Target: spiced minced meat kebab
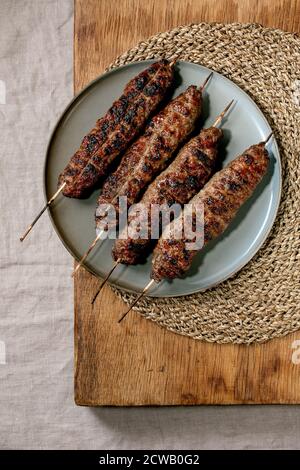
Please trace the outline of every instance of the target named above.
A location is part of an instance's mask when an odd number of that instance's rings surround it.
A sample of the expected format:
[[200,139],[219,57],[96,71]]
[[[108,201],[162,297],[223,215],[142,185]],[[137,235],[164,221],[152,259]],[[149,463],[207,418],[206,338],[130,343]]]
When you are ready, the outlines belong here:
[[119,197],[127,197],[127,208],[139,200],[144,190],[161,171],[165,169],[175,152],[194,130],[202,109],[202,94],[203,88],[211,76],[212,72],[206,79],[202,87],[190,86],[182,93],[167,104],[165,108],[152,118],[147,126],[143,135],[137,139],[125,153],[117,169],[108,177],[103,186],[97,202],[97,207],[95,215],[97,236],[88,248],[74,270],[73,276],[101,238],[104,233],[114,228],[112,223],[108,226],[106,222],[108,212],[107,207],[114,207],[116,215],[114,226],[118,226],[119,210]]
[[[204,208],[204,246],[209,242],[220,236],[226,229],[235,217],[240,208],[252,194],[266,172],[269,161],[269,156],[264,142],[249,147],[241,156],[236,158],[223,169],[215,174],[206,185],[190,202],[193,208],[197,206]],[[183,237],[182,240],[166,239],[162,236],[159,240],[153,254],[151,278],[158,282],[164,279],[173,279],[182,276],[190,268],[193,259],[199,250],[186,250],[185,245],[191,241]],[[175,225],[170,231],[174,230],[176,224],[183,222],[178,218],[171,223]],[[183,211],[181,217],[185,216]]]
[[[197,121],[201,114],[202,102],[202,91],[195,86],[189,86],[186,90],[168,104],[161,112],[154,116],[146,128],[144,133],[126,152],[120,164],[114,173],[109,176],[103,186],[97,202],[97,206],[113,205],[118,215],[119,209],[118,198],[121,196],[127,196],[128,207],[138,200],[143,191],[154,178],[158,174],[164,169],[175,152],[188,137],[194,129]],[[100,213],[96,209],[96,227],[101,227],[101,223],[106,214]]]
[[[201,249],[187,250],[186,244],[192,242],[196,237],[196,232],[192,241],[182,236],[182,239],[168,238],[162,234],[153,252],[151,280],[119,320],[120,323],[137,302],[148,290],[154,282],[158,283],[165,279],[173,279],[182,277],[189,269],[196,254],[202,250],[207,243],[219,237],[227,228],[236,216],[237,212],[253,193],[267,171],[269,160],[269,155],[265,147],[272,133],[266,140],[247,149],[243,154],[232,161],[223,169],[215,174],[198,194],[191,199],[193,227],[195,227],[195,217],[197,206],[204,209],[203,245]],[[178,218],[172,221],[165,229],[174,234],[181,227],[186,207]]]
[[103,177],[107,176],[111,163],[124,151],[143,129],[148,119],[155,111],[166,95],[174,80],[174,68],[175,60],[171,63],[164,59],[151,65],[131,80],[126,86],[120,98],[116,100],[104,116],[96,122],[95,126],[83,139],[79,148],[71,158],[68,164],[58,178],[58,190],[49,200],[30,225],[19,241],[23,241],[44,212],[53,202],[60,193],[67,197],[78,198],[87,197]]
[[[92,304],[118,264],[135,265],[146,258],[153,245],[154,240],[151,239],[151,230],[153,227],[153,222],[151,219],[153,203],[160,207],[170,207],[174,204],[184,205],[202,188],[211,176],[215,168],[218,151],[218,146],[223,134],[222,130],[216,127],[218,126],[232,105],[233,101],[231,101],[210,128],[204,129],[195,137],[190,140],[180,151],[172,163],[150,184],[139,203],[140,209],[137,215],[129,216],[129,224],[134,224],[141,217],[140,210],[143,214],[142,219],[147,221],[147,233],[145,238],[140,238],[134,239],[128,236],[127,238],[120,236],[115,242],[112,252],[115,263],[113,267],[109,272],[93,297]],[[161,232],[161,227],[159,227],[157,232]]]
[[115,101],[104,117],[98,120],[95,127],[83,140],[79,150],[72,156],[70,162],[59,177],[59,185],[67,182],[63,192],[64,196],[79,198],[84,197],[89,190],[93,188],[100,178],[107,175],[107,170],[114,159],[122,153],[140,132],[143,128],[148,118],[155,110],[166,94],[173,81],[174,75],[174,69],[166,59],[153,64],[130,81],[119,99]]
[[[113,250],[113,256],[114,260],[126,264],[136,264],[140,262],[145,255],[145,250],[151,242],[150,234],[151,230],[151,204],[171,206],[176,203],[182,205],[186,204],[196,193],[200,191],[210,178],[215,168],[218,151],[218,145],[222,137],[223,133],[221,129],[216,127],[210,127],[201,131],[199,135],[191,139],[181,150],[175,159],[167,169],[157,177],[155,181],[148,188],[140,202],[144,210],[147,214],[145,218],[148,220],[148,228],[147,238],[135,239],[129,238],[125,239],[119,238],[115,243]],[[129,223],[134,220],[134,216],[129,219]]]

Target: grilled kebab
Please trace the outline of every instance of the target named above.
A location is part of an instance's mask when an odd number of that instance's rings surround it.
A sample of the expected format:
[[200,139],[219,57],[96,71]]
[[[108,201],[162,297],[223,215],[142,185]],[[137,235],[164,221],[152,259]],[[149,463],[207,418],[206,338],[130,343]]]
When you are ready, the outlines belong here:
[[167,165],[169,161],[182,142],[186,140],[195,127],[195,124],[201,113],[202,97],[202,90],[190,85],[186,90],[173,100],[160,112],[152,118],[144,133],[125,153],[116,171],[109,176],[104,184],[100,195],[98,199],[95,217],[97,230],[103,230],[103,220],[106,216],[105,205],[113,205],[118,216],[119,212],[118,198],[126,195],[128,207],[138,200],[146,187]]
[[83,139],[79,149],[71,158],[69,163],[59,177],[59,186],[66,182],[63,193],[66,197],[81,198],[87,196],[93,187],[97,184],[101,177],[106,176],[109,167],[113,160],[123,152],[144,127],[147,120],[165,96],[167,91],[172,83],[174,74],[173,68],[166,59],[153,64],[135,77],[127,84],[121,97],[115,101],[104,117],[98,120],[95,127]]
[[[112,252],[114,260],[129,265],[136,264],[142,260],[147,254],[147,250],[151,245],[151,207],[153,204],[171,206],[176,203],[182,205],[186,203],[203,187],[210,177],[215,166],[216,161],[218,144],[222,136],[222,130],[216,127],[212,127],[207,129],[202,130],[199,135],[190,140],[182,149],[169,167],[156,178],[146,191],[140,202],[142,209],[145,213],[145,220],[147,220],[147,237],[134,239],[129,237],[125,238],[120,237],[116,241]],[[129,224],[134,222],[135,215],[129,218]]]
[[[235,217],[240,208],[253,193],[255,189],[266,173],[269,161],[269,157],[264,141],[247,149],[243,154],[232,161],[223,169],[214,175],[206,185],[190,202],[194,211],[192,214],[194,227],[195,208],[204,207],[204,246],[210,241],[221,235]],[[180,239],[168,239],[162,235],[154,249],[151,276],[157,283],[164,279],[173,279],[182,276],[190,268],[193,259],[199,250],[186,250],[186,243],[192,241],[184,237]],[[171,233],[176,233],[176,224],[181,224],[182,220],[178,218],[171,222]],[[185,216],[183,210],[181,217]]]

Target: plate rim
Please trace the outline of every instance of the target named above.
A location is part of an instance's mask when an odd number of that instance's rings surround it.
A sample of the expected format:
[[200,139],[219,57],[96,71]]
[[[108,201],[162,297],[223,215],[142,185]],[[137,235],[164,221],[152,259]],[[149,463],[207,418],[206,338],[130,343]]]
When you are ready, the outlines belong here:
[[[212,289],[231,278],[240,271],[256,256],[263,246],[268,238],[272,230],[277,217],[282,195],[282,171],[281,156],[275,135],[273,134],[272,142],[275,148],[278,158],[276,161],[278,165],[279,186],[278,188],[274,211],[268,227],[264,235],[261,239],[254,253],[250,253],[245,258],[241,265],[229,272],[225,277],[207,287],[196,289],[190,292],[180,293],[173,293],[160,295],[154,291],[148,293],[146,297],[158,298],[172,298],[189,296],[194,294],[201,293]],[[116,67],[106,71],[91,81],[77,93],[65,107],[58,117],[47,142],[43,168],[43,187],[44,201],[48,202],[47,189],[47,164],[52,143],[56,133],[68,112],[76,102],[83,95],[98,82],[112,74],[117,72],[122,69],[136,66],[138,64],[145,64],[145,68],[146,66],[162,58],[156,58],[139,61],[136,61]],[[177,64],[189,64],[206,70],[220,76],[238,89],[253,104],[268,128],[269,132],[274,132],[269,123],[266,117],[251,96],[234,82],[220,73],[203,65],[188,61],[178,60]],[[63,245],[77,263],[80,261],[80,257],[76,256],[68,245],[63,236],[60,232],[54,220],[50,205],[47,209],[48,216],[55,231]],[[142,291],[136,290],[126,287],[120,286],[115,282],[108,282],[110,286],[129,293],[137,294]],[[84,262],[83,266],[87,271],[99,279],[104,279]]]

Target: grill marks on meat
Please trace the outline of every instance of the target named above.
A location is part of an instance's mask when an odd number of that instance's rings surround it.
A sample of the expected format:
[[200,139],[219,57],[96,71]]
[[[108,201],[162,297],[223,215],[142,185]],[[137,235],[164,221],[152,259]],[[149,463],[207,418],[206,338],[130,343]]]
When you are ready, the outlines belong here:
[[[204,207],[204,245],[222,234],[236,215],[239,209],[243,204],[252,194],[254,190],[266,172],[269,160],[268,152],[265,149],[264,143],[262,143],[251,147],[243,154],[235,159],[224,169],[214,175],[213,177],[199,193],[190,202],[195,206]],[[158,282],[164,278],[173,279],[181,276],[190,268],[193,258],[199,250],[187,250],[185,246],[186,242],[193,241],[185,239],[179,240],[164,239],[161,237],[155,249],[152,264],[152,272],[151,277]],[[180,217],[171,223],[174,224],[180,224]]]
[[[159,173],[166,167],[169,160],[180,145],[194,129],[195,123],[201,112],[202,93],[194,86],[190,86],[186,91],[173,100],[158,114],[151,120],[142,136],[128,149],[116,171],[106,180],[98,200],[97,207],[101,204],[113,204],[118,214],[118,196],[126,196],[128,201],[128,207],[138,200],[143,190],[154,178]],[[96,211],[96,224],[98,228],[101,220]]]
[[[140,202],[143,206],[145,220],[148,220],[148,237],[145,239],[120,238],[116,241],[112,252],[114,259],[126,264],[137,264],[147,253],[148,249],[151,245],[151,204],[165,205],[170,206],[175,203],[184,204],[188,202],[206,183],[212,174],[215,164],[217,155],[217,147],[222,135],[222,131],[216,127],[202,130],[200,134],[191,140],[184,146],[170,166],[158,176],[146,191]],[[135,217],[129,217],[129,223],[133,222]]]
[[121,98],[114,102],[105,116],[97,121],[96,125],[83,140],[78,151],[72,156],[69,163],[59,178],[59,186],[65,182],[67,183],[63,191],[64,196],[80,198],[86,196],[101,177],[105,175],[110,164],[129,144],[136,136],[144,126],[147,119],[153,112],[162,100],[173,79],[173,70],[165,59],[152,65],[129,82],[125,88]]

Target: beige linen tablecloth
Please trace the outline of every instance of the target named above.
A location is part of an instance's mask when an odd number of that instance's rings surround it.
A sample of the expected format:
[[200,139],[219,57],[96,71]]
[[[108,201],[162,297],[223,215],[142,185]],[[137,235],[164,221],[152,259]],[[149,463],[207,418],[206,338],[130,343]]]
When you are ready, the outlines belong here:
[[269,448],[300,448],[300,407],[226,407],[111,409],[92,409],[76,407],[73,400],[73,286],[70,276],[73,262],[52,229],[47,214],[43,217],[25,242],[20,245],[19,236],[43,203],[42,178],[45,151],[48,138],[57,118],[72,96],[73,0],[0,0],[0,122],[1,128],[0,149],[0,208],[1,212],[0,273],[1,277],[0,358],[0,449],[72,449],[146,449]]

